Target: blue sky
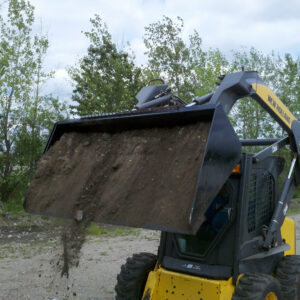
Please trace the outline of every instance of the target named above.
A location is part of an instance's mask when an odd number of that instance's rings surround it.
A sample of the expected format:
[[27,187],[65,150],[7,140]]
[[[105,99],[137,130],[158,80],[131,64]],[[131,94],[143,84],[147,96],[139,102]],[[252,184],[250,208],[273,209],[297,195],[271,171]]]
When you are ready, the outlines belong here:
[[49,82],[45,90],[59,96],[64,99],[70,98],[72,87],[66,71],[67,66],[74,65],[78,59],[84,55],[88,46],[88,41],[81,32],[91,29],[89,19],[98,13],[107,24],[114,41],[121,47],[129,41],[136,56],[137,63],[142,64],[146,62],[144,54],[143,35],[145,26],[160,19],[165,15],[172,17],[180,16],[184,19],[185,27],[182,38],[187,39],[189,34],[195,29],[199,32],[203,40],[203,48],[216,47],[222,50],[225,54],[230,55],[230,50],[238,49],[242,46],[253,46],[263,52],[267,53],[273,50],[281,54],[289,52],[296,56],[300,56],[300,0],[242,0],[229,0],[225,1],[213,0],[128,0],[112,0],[108,1],[100,0],[30,0],[35,7],[36,23],[36,31],[42,23],[43,32],[48,34],[50,46],[46,60],[47,67],[55,71],[55,78]]

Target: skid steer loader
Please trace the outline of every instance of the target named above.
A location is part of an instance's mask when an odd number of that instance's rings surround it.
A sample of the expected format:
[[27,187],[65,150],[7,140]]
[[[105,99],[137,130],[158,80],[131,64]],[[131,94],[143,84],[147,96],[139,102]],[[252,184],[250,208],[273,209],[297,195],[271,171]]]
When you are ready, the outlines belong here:
[[[137,95],[138,103],[132,111],[112,114],[86,116],[79,119],[56,122],[26,197],[25,207],[28,212],[83,219],[87,217],[105,223],[161,230],[161,238],[157,255],[146,253],[135,254],[122,266],[116,285],[116,300],[213,300],[242,299],[269,300],[281,299],[290,300],[300,299],[300,257],[295,255],[295,223],[286,214],[296,186],[300,184],[300,123],[256,73],[243,71],[222,76],[216,91],[195,100],[187,105],[172,93],[168,85],[164,83],[144,87]],[[239,140],[227,116],[236,101],[245,97],[250,97],[257,101],[278,123],[286,133],[286,137],[278,139]],[[284,168],[285,160],[274,153],[288,145],[292,153],[288,174],[281,187],[279,177]],[[244,146],[265,146],[260,152],[252,154],[242,152]]]

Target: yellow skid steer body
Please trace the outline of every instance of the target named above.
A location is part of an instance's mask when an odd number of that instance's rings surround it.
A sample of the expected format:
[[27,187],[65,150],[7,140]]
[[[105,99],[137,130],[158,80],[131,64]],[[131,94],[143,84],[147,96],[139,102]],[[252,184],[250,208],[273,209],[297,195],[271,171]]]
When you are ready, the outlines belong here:
[[[157,266],[154,271],[149,273],[142,300],[200,300],[230,300],[234,292],[235,286],[232,282],[232,277],[226,280],[216,280],[184,274],[167,270],[160,266]],[[291,248],[283,253],[286,255],[295,255],[295,223],[292,218],[286,217],[281,229],[282,236]]]

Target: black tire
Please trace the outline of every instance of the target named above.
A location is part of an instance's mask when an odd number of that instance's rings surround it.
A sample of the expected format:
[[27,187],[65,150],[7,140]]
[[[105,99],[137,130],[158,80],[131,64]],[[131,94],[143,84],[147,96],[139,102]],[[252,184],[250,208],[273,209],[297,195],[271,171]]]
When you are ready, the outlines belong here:
[[300,300],[300,256],[294,255],[289,256],[285,256],[279,263],[276,270],[276,277],[281,285],[281,289],[282,295],[284,300]]
[[115,288],[116,294],[116,300],[141,300],[144,290],[146,282],[149,272],[154,269],[158,258],[154,255],[149,253],[140,253],[138,254],[133,254],[132,258],[128,258],[125,264],[121,266],[121,271],[117,277],[117,283]]
[[281,293],[281,289],[279,281],[275,278],[269,275],[257,273],[249,273],[241,277],[235,289],[234,296],[233,294],[232,300],[246,300],[244,299],[251,300],[282,300]]

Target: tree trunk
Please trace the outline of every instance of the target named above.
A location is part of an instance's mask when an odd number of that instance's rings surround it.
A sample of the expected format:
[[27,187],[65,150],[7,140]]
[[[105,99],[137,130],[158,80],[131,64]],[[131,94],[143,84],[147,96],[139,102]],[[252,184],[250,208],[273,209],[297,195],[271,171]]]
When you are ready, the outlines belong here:
[[9,126],[8,128],[9,114],[11,109],[13,94],[14,96],[14,89],[12,88],[10,93],[8,99],[7,105],[4,117],[3,128],[4,140],[5,146],[4,157],[5,157],[3,173],[2,172],[3,181],[0,186],[0,202],[5,202],[8,200],[9,194],[8,183],[7,179],[10,174],[12,170],[11,165],[11,149],[12,143],[9,138],[8,133],[9,135]]

